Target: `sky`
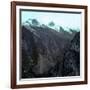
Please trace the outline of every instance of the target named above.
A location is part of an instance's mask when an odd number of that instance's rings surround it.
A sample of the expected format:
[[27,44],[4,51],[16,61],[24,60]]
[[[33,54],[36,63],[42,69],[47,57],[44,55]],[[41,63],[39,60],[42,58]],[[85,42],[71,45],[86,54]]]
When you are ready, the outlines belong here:
[[60,12],[59,13],[53,12],[43,12],[37,11],[39,12],[35,11],[21,11],[21,23],[25,23],[28,19],[37,19],[41,25],[42,24],[48,25],[49,22],[53,21],[55,23],[56,27],[61,26],[67,30],[67,28],[70,28],[80,30],[81,28],[81,13],[76,14],[78,13],[66,13],[62,12],[64,13]]

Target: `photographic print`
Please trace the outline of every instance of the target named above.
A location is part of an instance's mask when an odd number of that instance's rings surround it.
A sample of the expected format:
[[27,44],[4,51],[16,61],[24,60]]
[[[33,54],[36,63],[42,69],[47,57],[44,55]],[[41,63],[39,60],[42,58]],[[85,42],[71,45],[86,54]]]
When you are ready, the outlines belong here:
[[29,10],[21,10],[21,31],[20,29],[21,33],[22,31],[20,39],[21,41],[21,46],[20,50],[21,54],[21,62],[22,64],[20,68],[21,68],[21,78],[37,78],[50,77],[54,77],[73,76],[79,76],[80,74],[80,39],[81,21],[81,13],[79,12],[74,12],[52,11],[44,11],[36,10],[36,11],[27,9]]
[[87,25],[87,6],[69,5],[51,4],[47,4],[20,2],[12,2],[12,18],[13,42],[12,40],[13,46],[13,55],[12,59],[13,59],[12,63],[12,67],[11,69],[13,74],[11,78],[12,79],[11,83],[11,87],[14,88],[30,87],[51,86],[70,85],[79,84],[83,84],[87,83]]

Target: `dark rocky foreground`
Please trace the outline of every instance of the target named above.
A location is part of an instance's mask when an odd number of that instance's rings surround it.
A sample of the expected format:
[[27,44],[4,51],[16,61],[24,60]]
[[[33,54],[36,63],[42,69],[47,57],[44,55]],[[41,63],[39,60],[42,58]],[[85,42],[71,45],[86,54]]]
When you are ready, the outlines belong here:
[[79,63],[80,57],[80,38],[80,33],[76,33],[75,36],[71,34],[67,33],[67,35],[65,32],[63,33],[58,32],[50,28],[46,27],[36,27],[31,26],[27,27],[28,26],[22,26],[21,41],[21,57],[22,55],[21,62],[21,77],[24,78],[28,78],[49,77],[53,77],[70,76],[76,76],[80,74],[80,61]]
[[67,48],[66,52],[64,54],[63,61],[63,65],[62,76],[79,76],[80,74],[80,33],[77,33],[73,39],[72,41],[71,39],[71,42],[69,46],[69,48]]

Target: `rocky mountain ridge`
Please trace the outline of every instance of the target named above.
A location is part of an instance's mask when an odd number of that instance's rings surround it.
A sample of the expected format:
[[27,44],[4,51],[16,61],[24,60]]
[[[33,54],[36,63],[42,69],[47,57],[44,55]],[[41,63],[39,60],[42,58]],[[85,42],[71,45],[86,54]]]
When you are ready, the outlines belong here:
[[[30,26],[24,25],[21,28],[22,33],[21,38],[21,46],[22,54],[21,52],[22,60],[22,68],[21,72],[22,78],[33,78],[37,77],[35,78],[42,77],[56,77],[72,75],[80,75],[75,72],[79,72],[79,70],[75,71],[77,69],[73,70],[74,74],[63,73],[69,68],[67,66],[67,68],[65,67],[67,60],[68,55],[65,53],[69,53],[67,52],[70,51],[72,45],[72,48],[74,48],[73,46],[74,42],[76,46],[76,42],[77,42],[77,44],[81,43],[79,42],[76,41],[79,39],[76,35],[74,36],[75,32],[73,35],[66,32],[62,33],[58,32],[50,28],[45,26],[45,27]],[[80,46],[79,45],[74,47],[78,47],[77,51],[78,53],[81,51],[78,51]],[[76,68],[78,67],[74,66],[72,67]],[[72,64],[73,62],[73,57],[72,59]],[[69,62],[71,60],[68,60],[68,64]],[[77,59],[76,57],[75,61]],[[69,51],[64,51],[67,50]],[[77,39],[77,40],[75,39],[77,38]]]

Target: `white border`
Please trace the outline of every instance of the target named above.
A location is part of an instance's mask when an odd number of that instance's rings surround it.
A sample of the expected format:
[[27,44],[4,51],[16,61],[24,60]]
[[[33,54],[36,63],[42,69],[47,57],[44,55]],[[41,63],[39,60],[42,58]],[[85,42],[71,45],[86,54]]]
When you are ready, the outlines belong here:
[[[50,8],[44,7],[40,7],[26,6],[16,6],[16,52],[17,50],[16,55],[17,53],[16,57],[17,55],[16,60],[16,74],[17,72],[16,77],[16,81],[17,85],[28,84],[33,84],[42,83],[46,83],[61,82],[71,82],[80,81],[84,81],[84,36],[85,38],[84,33],[84,10],[82,9],[77,9],[63,8],[52,8],[48,7]],[[37,79],[39,78],[35,79],[37,78],[33,79],[25,79],[19,80],[20,70],[19,72],[20,68],[19,66],[20,64],[19,59],[20,55],[19,57],[19,49],[20,51],[19,47],[20,43],[19,40],[20,42],[19,38],[20,40],[19,35],[20,32],[19,31],[19,26],[20,20],[19,22],[20,18],[19,20],[19,13],[20,15],[19,10],[22,9],[28,9],[43,10],[50,10],[54,11],[52,10],[63,11],[71,11],[82,12],[82,26],[81,24],[82,28],[80,32],[80,76],[65,77],[61,77],[47,78],[41,78]]]

